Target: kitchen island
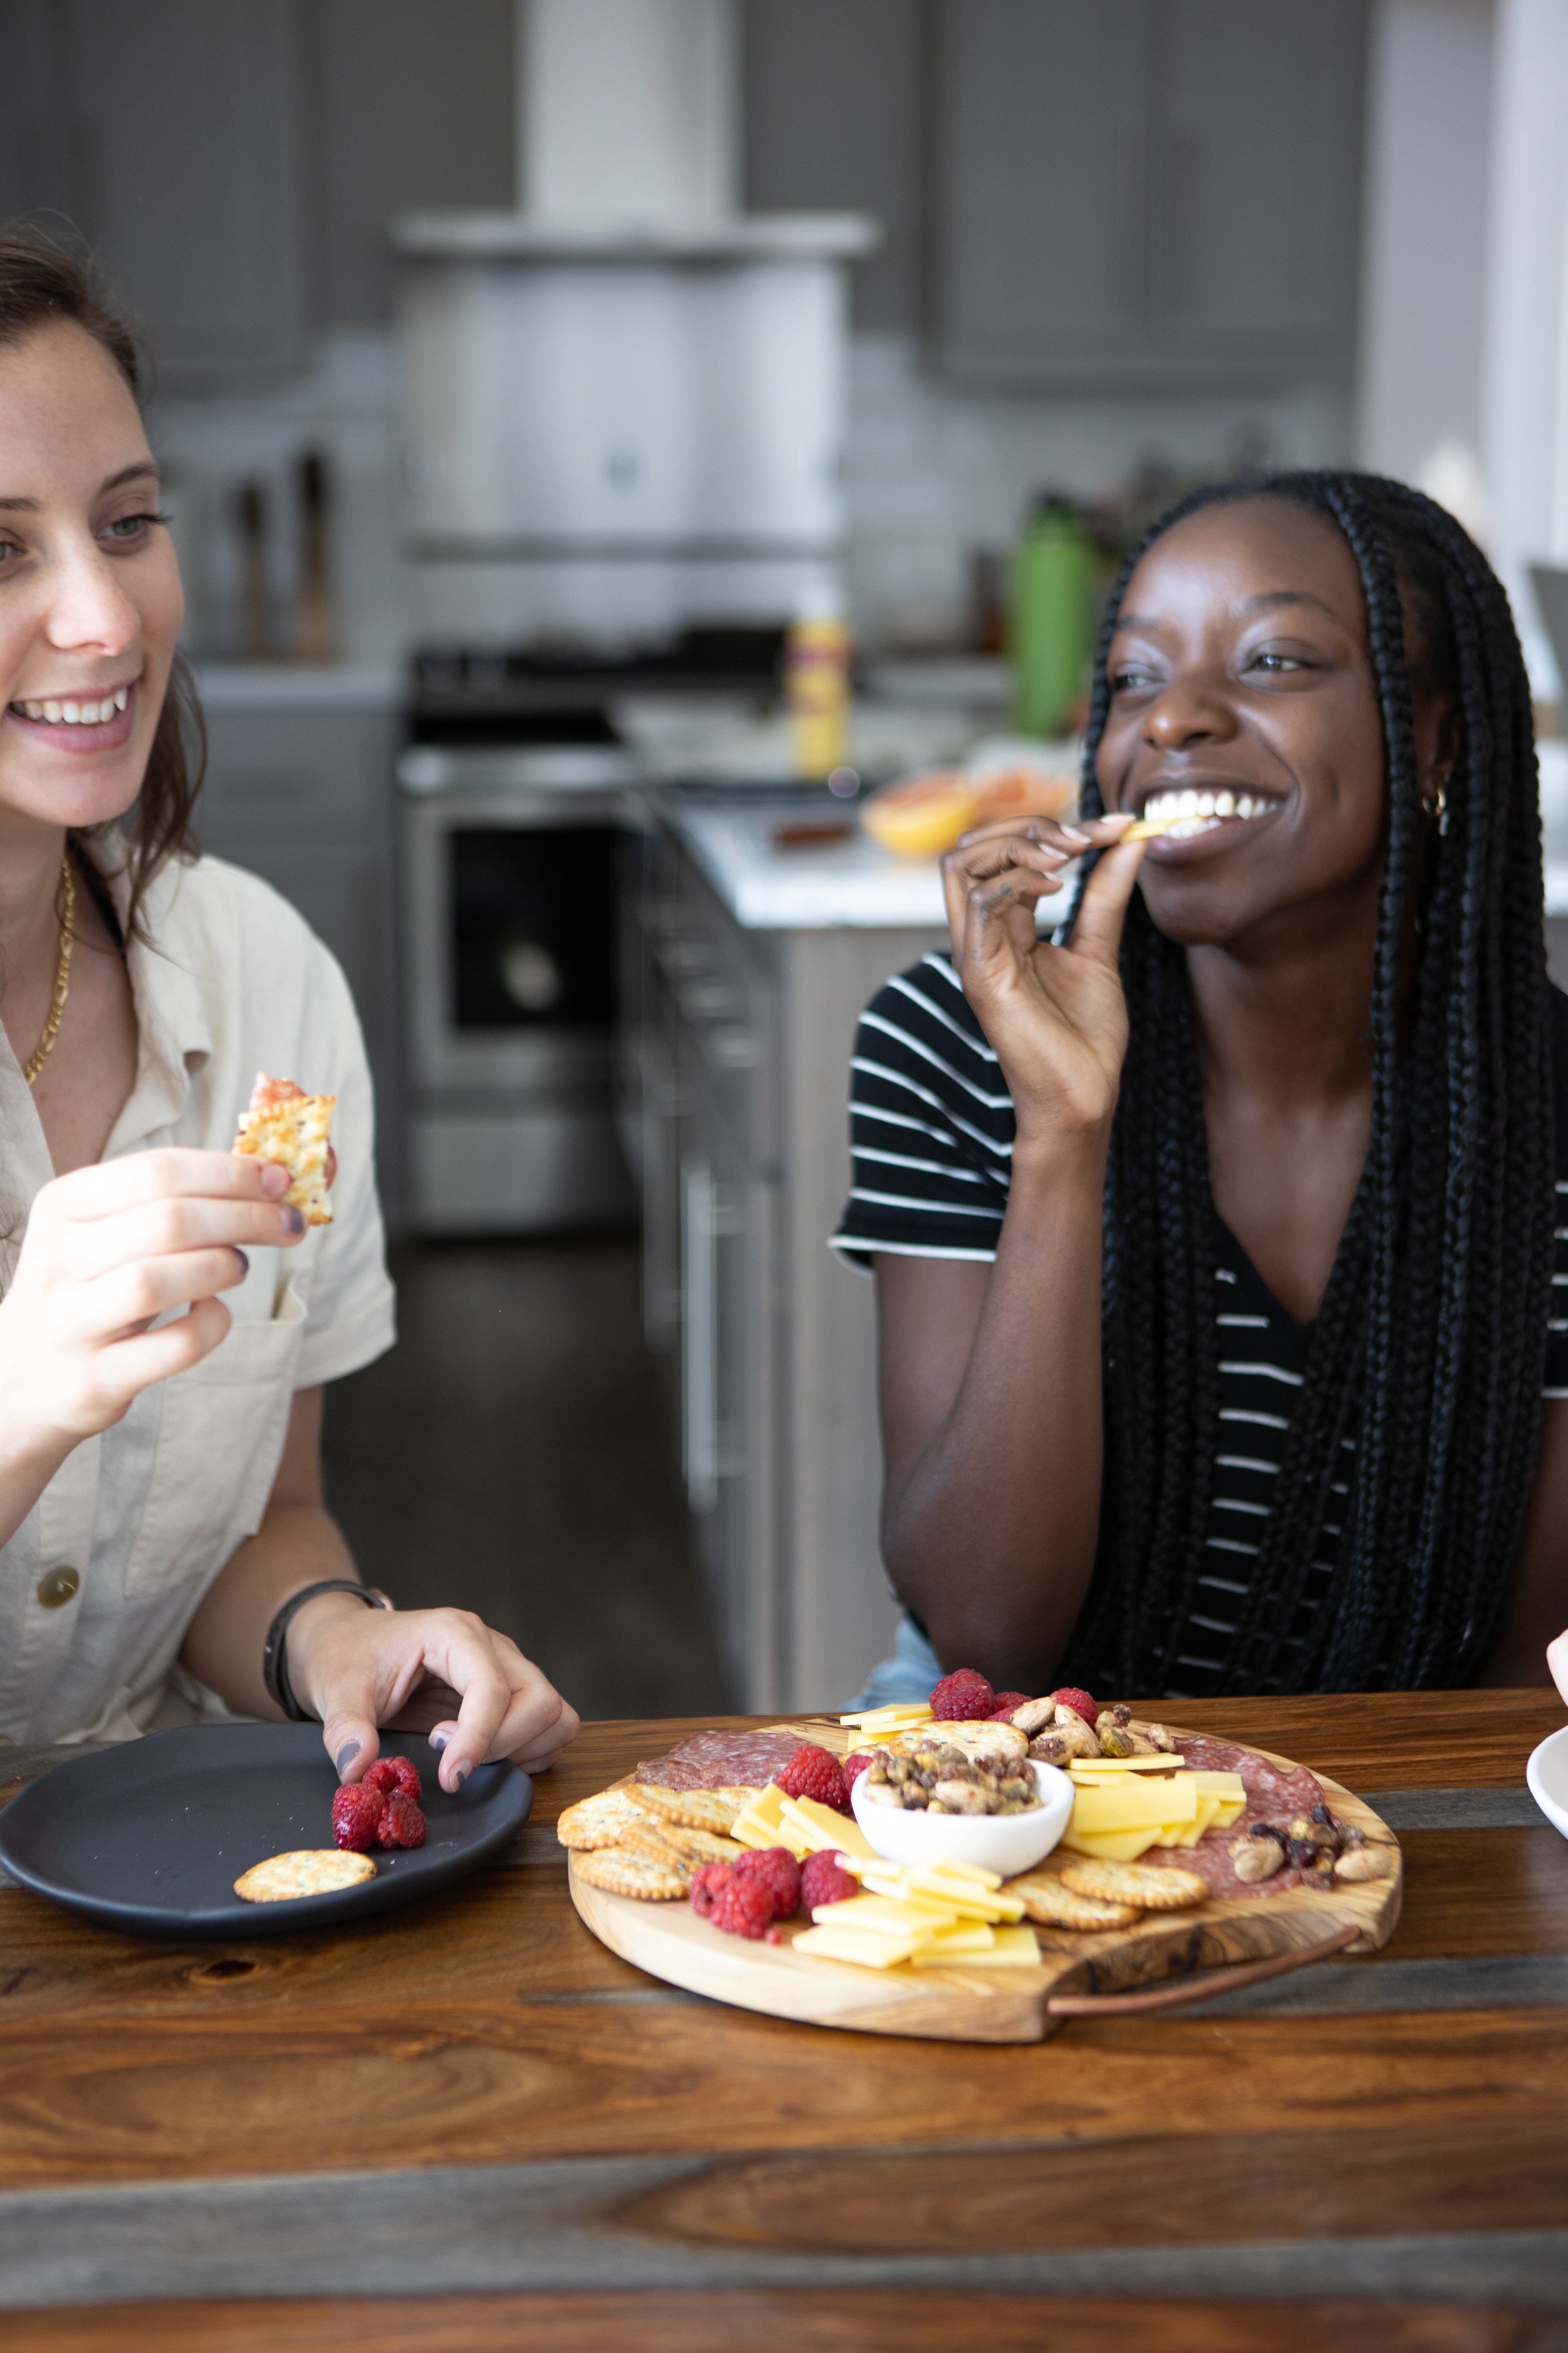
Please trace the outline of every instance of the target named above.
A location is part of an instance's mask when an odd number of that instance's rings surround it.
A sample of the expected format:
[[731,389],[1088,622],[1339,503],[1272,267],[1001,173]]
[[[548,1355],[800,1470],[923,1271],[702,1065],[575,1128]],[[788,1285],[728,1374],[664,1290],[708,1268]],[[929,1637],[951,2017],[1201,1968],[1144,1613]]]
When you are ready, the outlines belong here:
[[[847,1092],[857,1018],[880,982],[947,941],[937,868],[895,861],[860,835],[852,812],[818,792],[786,797],[667,792],[657,797],[639,849],[623,965],[634,980],[624,1089],[635,1125],[628,1154],[642,1174],[647,1337],[663,1363],[698,1545],[732,1694],[749,1709],[847,1704],[890,1643],[898,1614],[879,1560],[879,1469],[872,1287],[827,1250],[849,1187]],[[779,835],[837,825],[842,839],[779,848]]]
[[[1080,2353],[1124,2336],[1144,2353],[1517,2352],[1559,2345],[1568,2308],[1568,1849],[1523,1789],[1524,1758],[1563,1713],[1543,1692],[1186,1703],[1182,1722],[1296,1757],[1363,1794],[1399,1833],[1407,1864],[1404,1918],[1388,1947],[1170,2014],[1071,2021],[1046,2043],[984,2048],[830,2032],[718,2007],[654,1982],[609,1954],[577,1922],[552,1824],[560,1810],[696,1727],[680,1722],[594,1725],[540,1787],[534,1818],[499,1862],[439,1899],[340,1932],[214,1944],[137,1943],[95,1927],[11,1885],[0,1889],[0,2311],[15,2353],[354,2347],[463,2353],[636,2346],[640,2353],[726,2353],[736,2345]],[[7,1767],[33,1771],[62,1752],[14,1753]]]

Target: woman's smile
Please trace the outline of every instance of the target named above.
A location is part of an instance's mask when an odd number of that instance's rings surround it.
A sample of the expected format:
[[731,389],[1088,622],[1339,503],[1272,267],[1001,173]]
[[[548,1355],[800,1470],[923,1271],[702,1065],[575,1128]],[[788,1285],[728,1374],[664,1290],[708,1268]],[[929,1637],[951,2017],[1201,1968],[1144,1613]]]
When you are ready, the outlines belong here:
[[89,691],[81,690],[40,697],[15,698],[5,708],[4,719],[35,741],[70,755],[117,751],[129,740],[136,723],[137,680]]
[[1141,823],[1165,828],[1151,839],[1145,855],[1163,863],[1226,849],[1256,832],[1284,807],[1288,797],[1214,780],[1198,784],[1154,786],[1142,796],[1136,811]]

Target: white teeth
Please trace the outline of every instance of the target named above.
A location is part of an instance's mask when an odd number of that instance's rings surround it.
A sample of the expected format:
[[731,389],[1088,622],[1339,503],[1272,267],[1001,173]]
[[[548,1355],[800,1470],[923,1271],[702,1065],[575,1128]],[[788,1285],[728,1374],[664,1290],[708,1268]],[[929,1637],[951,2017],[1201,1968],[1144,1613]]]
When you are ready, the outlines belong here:
[[1143,805],[1141,814],[1145,822],[1159,824],[1173,839],[1187,839],[1222,818],[1247,819],[1266,814],[1275,805],[1269,800],[1225,790],[1166,790],[1151,796]]
[[100,700],[89,702],[47,699],[40,702],[22,702],[17,706],[28,719],[54,724],[103,724],[127,707],[130,691],[127,686]]

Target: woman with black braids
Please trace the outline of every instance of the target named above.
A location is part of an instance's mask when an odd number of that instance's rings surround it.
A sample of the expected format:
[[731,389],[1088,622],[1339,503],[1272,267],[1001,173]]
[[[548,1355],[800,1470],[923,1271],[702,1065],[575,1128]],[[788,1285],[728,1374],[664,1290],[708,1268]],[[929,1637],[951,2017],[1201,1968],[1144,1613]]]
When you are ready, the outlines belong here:
[[[1568,1202],[1568,1003],[1546,981],[1537,787],[1528,684],[1503,591],[1476,547],[1446,512],[1410,490],[1370,477],[1321,471],[1201,491],[1156,524],[1122,570],[1100,638],[1079,824],[1006,823],[967,836],[944,868],[953,950],[888,985],[866,1013],[856,1050],[856,1183],[837,1244],[878,1278],[886,1562],[911,1618],[878,1695],[911,1695],[944,1664],[977,1663],[1001,1686],[1167,1696],[1543,1682],[1545,1642],[1568,1620],[1568,1253],[1557,1271],[1556,1202]],[[1086,851],[1092,868],[1067,944],[1038,940],[1035,910]],[[1131,822],[1175,815],[1176,831],[1125,842]]]

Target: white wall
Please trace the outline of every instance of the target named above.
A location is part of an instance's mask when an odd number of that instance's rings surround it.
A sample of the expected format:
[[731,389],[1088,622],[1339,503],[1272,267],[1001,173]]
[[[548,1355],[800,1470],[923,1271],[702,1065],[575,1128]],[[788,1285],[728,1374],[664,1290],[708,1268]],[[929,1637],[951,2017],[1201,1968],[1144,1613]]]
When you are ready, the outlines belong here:
[[1482,449],[1491,515],[1491,554],[1514,602],[1538,694],[1557,689],[1556,668],[1534,614],[1525,570],[1531,559],[1568,563],[1568,0],[1498,0],[1482,412]]
[[1444,444],[1476,459],[1479,450],[1494,16],[1493,0],[1377,0],[1373,17],[1369,65],[1364,235],[1356,437],[1357,461],[1374,470],[1442,492],[1430,476]]
[[1033,493],[1046,487],[1097,498],[1151,461],[1192,476],[1232,471],[1240,464],[1342,464],[1350,452],[1349,403],[1326,393],[1249,398],[1023,398],[963,392],[921,367],[914,340],[902,334],[862,332],[851,343],[847,577],[852,619],[863,642],[886,649],[961,640],[970,620],[973,552],[1011,548]]

